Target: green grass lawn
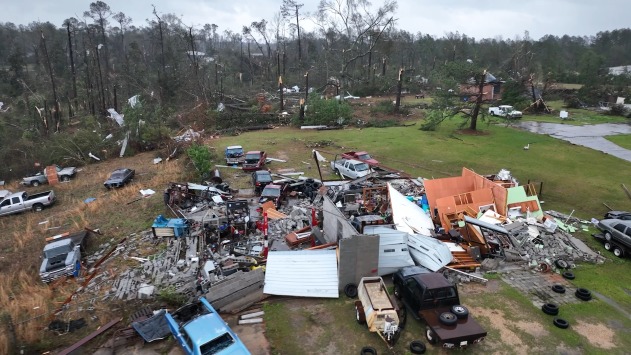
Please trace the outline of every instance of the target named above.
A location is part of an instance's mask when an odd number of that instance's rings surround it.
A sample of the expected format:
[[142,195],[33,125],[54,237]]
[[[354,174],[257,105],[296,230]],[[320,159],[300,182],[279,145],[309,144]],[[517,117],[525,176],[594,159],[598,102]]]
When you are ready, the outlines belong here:
[[607,139],[608,140],[614,143],[623,148],[627,149],[631,149],[631,134],[621,134],[623,135],[608,136]]

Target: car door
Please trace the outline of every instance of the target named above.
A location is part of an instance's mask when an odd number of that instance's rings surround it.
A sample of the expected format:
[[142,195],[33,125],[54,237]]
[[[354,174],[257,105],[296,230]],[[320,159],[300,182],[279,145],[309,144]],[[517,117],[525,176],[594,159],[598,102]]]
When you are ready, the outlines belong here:
[[417,280],[410,278],[405,281],[405,286],[403,292],[403,296],[407,304],[412,310],[416,314],[419,310],[421,297],[421,293]]
[[12,212],[16,212],[23,211],[25,208],[24,203],[21,198],[16,196],[17,197],[12,197],[11,202],[9,209]]
[[11,213],[11,208],[10,210],[11,203],[11,199],[10,199],[6,198],[8,199],[3,200],[1,204],[0,205],[0,215],[8,214]]

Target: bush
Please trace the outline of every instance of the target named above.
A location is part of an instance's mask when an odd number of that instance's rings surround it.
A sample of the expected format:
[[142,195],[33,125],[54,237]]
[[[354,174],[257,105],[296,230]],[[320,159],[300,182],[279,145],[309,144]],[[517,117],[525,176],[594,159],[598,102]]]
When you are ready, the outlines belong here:
[[158,300],[159,300],[173,307],[178,308],[186,303],[187,297],[182,294],[177,292],[174,286],[167,286],[167,287],[160,289],[158,293]]
[[304,125],[327,125],[329,126],[342,125],[350,121],[352,117],[352,107],[345,101],[339,101],[334,99],[330,100],[326,100],[315,94],[309,97],[308,105],[303,121],[297,116],[292,119],[292,123],[297,126]]
[[187,154],[193,165],[201,178],[203,179],[208,176],[212,167],[211,161],[214,159],[213,154],[207,146],[195,143],[187,149]]

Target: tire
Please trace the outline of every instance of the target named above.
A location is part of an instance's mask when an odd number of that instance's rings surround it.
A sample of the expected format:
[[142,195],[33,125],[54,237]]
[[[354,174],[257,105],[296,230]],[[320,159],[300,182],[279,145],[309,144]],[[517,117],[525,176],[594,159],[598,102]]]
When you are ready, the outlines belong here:
[[622,258],[624,255],[624,253],[620,247],[616,246],[613,249],[613,254],[617,257]]
[[399,315],[399,325],[398,325],[400,329],[404,329],[406,325],[407,321],[407,309],[404,304],[400,309],[399,312],[398,317]]
[[552,290],[553,292],[562,294],[566,292],[566,291],[565,287],[559,284],[555,284],[552,286]]
[[584,301],[588,301],[592,299],[592,296],[590,291],[584,288],[578,288],[575,293],[575,296],[580,299]]
[[575,278],[575,276],[573,272],[569,271],[566,271],[562,273],[562,276],[566,279],[570,280],[574,280]]
[[612,248],[612,244],[608,241],[607,240],[604,244],[604,246],[605,250],[606,250],[610,251]]
[[358,292],[357,290],[357,286],[351,282],[344,287],[344,292],[346,296],[350,298],[354,298],[357,297]]
[[611,241],[612,237],[610,232],[605,232],[605,240],[607,241]]
[[356,305],[356,319],[358,324],[362,325],[366,323],[366,321],[361,319],[361,316],[359,308]]
[[63,182],[66,182],[70,180],[70,177],[66,175],[63,176],[59,179]]
[[442,324],[447,325],[447,326],[454,325],[458,322],[458,318],[454,313],[448,312],[444,312],[439,315],[439,319]]
[[35,204],[35,206],[34,204],[32,208],[33,210],[33,211],[37,212],[41,212],[44,208],[45,207],[41,204]]
[[362,348],[360,352],[360,355],[377,355],[377,351],[374,347],[366,346]]
[[567,329],[569,326],[569,322],[566,320],[561,318],[555,317],[553,321],[553,324],[557,327],[563,329]]
[[438,343],[438,338],[434,331],[432,330],[428,327],[426,330],[425,335],[428,342],[430,344],[434,345]]
[[339,169],[334,169],[334,173],[337,175],[341,176]]
[[410,342],[409,348],[411,353],[414,354],[424,354],[426,351],[426,347],[424,343],[422,341],[418,340],[413,340],[415,341]]
[[491,111],[490,114],[491,116],[495,116],[495,115],[494,111]]
[[401,299],[401,289],[400,285],[396,284],[395,283],[393,292],[394,296],[398,299]]
[[563,269],[567,269],[569,265],[568,265],[567,261],[566,261],[562,259],[559,259],[555,261],[555,264],[558,268]]
[[34,187],[36,187],[40,185],[40,182],[38,181],[34,181],[30,184]]
[[550,315],[557,315],[559,312],[559,306],[553,303],[547,303],[542,306],[542,311],[547,314]]
[[460,305],[455,305],[451,307],[451,313],[455,314],[458,319],[462,319],[467,318],[469,314],[469,309],[468,311],[467,307]]

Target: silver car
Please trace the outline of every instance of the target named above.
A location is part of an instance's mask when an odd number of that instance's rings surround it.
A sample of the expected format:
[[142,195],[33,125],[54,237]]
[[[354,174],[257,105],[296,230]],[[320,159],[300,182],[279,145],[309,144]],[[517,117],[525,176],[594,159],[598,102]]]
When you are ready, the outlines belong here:
[[606,250],[613,250],[614,255],[621,258],[630,247],[631,249],[631,220],[606,219],[598,222],[598,227],[604,234],[604,246]]

